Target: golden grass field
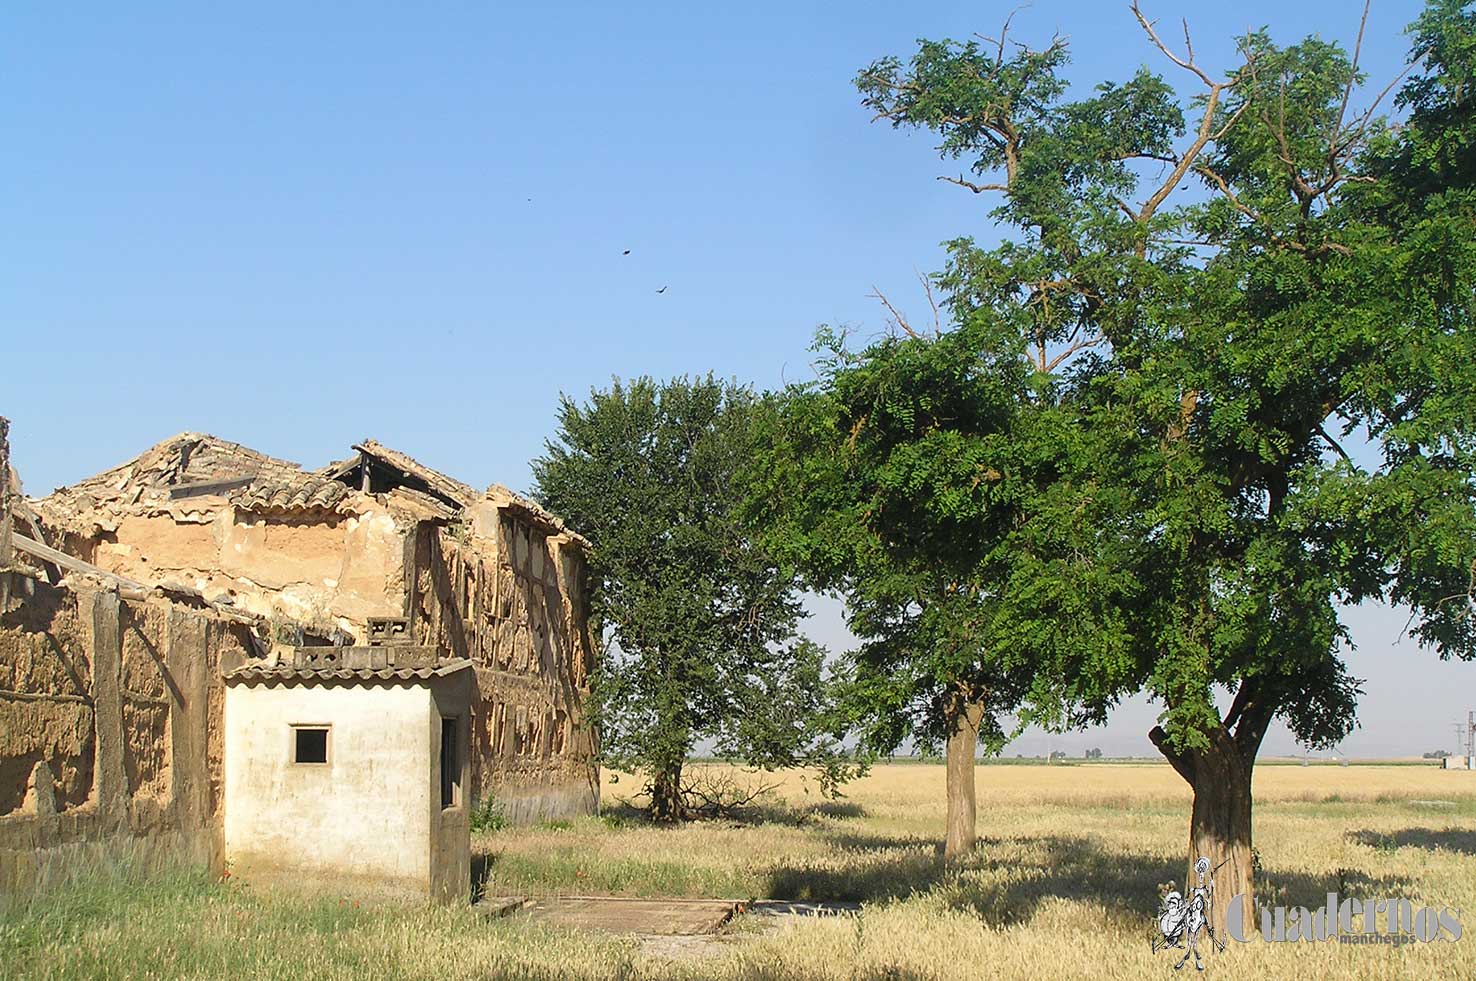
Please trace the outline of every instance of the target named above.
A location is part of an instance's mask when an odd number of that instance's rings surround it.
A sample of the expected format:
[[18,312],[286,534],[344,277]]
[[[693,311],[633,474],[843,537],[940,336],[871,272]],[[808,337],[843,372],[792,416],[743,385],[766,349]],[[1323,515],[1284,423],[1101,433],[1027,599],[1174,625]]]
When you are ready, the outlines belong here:
[[[668,957],[632,938],[564,930],[512,918],[489,921],[471,910],[356,906],[350,901],[274,895],[185,873],[142,884],[113,881],[0,913],[0,976],[401,977],[948,978],[1130,978],[1175,976],[1170,952],[1151,953],[1148,934],[1163,883],[1184,878],[1188,791],[1164,764],[994,765],[978,768],[981,845],[958,872],[942,869],[937,845],[943,830],[943,768],[924,765],[883,765],[847,788],[844,801],[824,803],[799,775],[786,775],[777,796],[747,820],[702,822],[674,828],[650,826],[619,801],[639,781],[607,775],[602,816],[477,834],[472,845],[487,870],[487,894],[596,894],[860,900],[861,915],[781,922],[740,916],[717,941]],[[1264,872],[1263,899],[1317,909],[1330,889],[1358,898],[1410,898],[1418,906],[1453,907],[1476,934],[1476,774],[1420,766],[1262,766],[1256,773],[1256,844]],[[1206,976],[1286,978],[1476,978],[1476,935],[1461,940],[1382,947],[1252,942],[1206,956]]]

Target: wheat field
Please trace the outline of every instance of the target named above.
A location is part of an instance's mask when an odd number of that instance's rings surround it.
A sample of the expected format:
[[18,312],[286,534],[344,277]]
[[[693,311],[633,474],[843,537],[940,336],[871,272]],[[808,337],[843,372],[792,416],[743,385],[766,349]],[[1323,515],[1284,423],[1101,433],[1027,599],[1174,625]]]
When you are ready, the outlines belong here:
[[[0,911],[0,977],[179,976],[206,977],[948,978],[1130,978],[1171,976],[1177,955],[1150,950],[1149,931],[1163,886],[1184,876],[1188,792],[1168,766],[1095,762],[1088,765],[990,765],[977,769],[982,842],[959,870],[944,870],[937,850],[943,829],[943,768],[929,765],[886,765],[847,787],[845,799],[827,803],[800,774],[784,774],[762,805],[739,820],[713,820],[668,829],[643,822],[625,797],[639,782],[627,775],[606,774],[602,816],[478,833],[472,842],[488,895],[578,894],[847,900],[861,903],[860,915],[778,921],[740,915],[714,941],[670,951],[633,938],[554,928],[515,916],[491,921],[473,910],[359,905],[345,899],[277,896],[187,870],[143,882],[102,874],[95,886]],[[1418,766],[1260,766],[1254,781],[1262,900],[1316,910],[1329,890],[1360,899],[1408,898],[1417,906],[1450,907],[1476,933],[1476,774]],[[1281,978],[1476,978],[1476,935],[1461,940],[1374,947],[1254,941],[1206,955],[1206,974]]]

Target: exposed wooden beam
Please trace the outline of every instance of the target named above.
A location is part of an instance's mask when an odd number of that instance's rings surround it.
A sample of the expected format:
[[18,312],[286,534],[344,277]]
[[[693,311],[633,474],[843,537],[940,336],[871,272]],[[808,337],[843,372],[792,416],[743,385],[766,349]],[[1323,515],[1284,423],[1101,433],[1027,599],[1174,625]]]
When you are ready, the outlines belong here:
[[149,586],[137,581],[112,573],[43,544],[21,534],[13,534],[13,544],[17,550],[52,564],[61,569],[101,577],[138,592],[140,598],[151,590]]
[[199,496],[213,495],[248,486],[256,480],[256,474],[181,484],[170,486],[169,495],[171,499],[181,499]]

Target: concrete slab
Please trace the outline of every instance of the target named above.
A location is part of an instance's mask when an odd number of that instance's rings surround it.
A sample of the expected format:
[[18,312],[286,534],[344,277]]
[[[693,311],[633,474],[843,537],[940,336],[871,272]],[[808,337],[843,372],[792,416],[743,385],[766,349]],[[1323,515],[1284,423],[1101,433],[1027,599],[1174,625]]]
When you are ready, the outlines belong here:
[[700,935],[713,933],[729,920],[742,904],[734,900],[641,899],[618,897],[541,897],[531,900],[524,909],[525,914],[538,921],[576,928],[650,936]]
[[506,897],[490,897],[484,896],[474,902],[473,909],[487,918],[500,918],[522,909],[529,905],[532,901],[525,897],[516,896]]

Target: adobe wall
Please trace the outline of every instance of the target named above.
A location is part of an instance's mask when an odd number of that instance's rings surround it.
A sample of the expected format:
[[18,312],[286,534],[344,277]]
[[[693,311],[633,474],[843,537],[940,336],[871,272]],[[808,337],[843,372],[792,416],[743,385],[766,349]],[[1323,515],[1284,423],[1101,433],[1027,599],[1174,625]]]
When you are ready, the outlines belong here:
[[70,542],[70,550],[109,572],[145,582],[174,581],[197,589],[210,598],[227,594],[238,609],[270,618],[276,616],[325,631],[338,626],[362,640],[367,617],[401,615],[405,603],[404,545],[410,523],[371,505],[350,514],[324,510],[258,513],[224,505],[209,511],[179,510],[121,516],[114,530],[87,542]]
[[583,558],[572,543],[549,535],[504,509],[475,507],[465,523],[449,529],[426,529],[417,544],[415,629],[418,643],[440,644],[454,656],[470,657],[475,663],[480,702],[472,718],[472,784],[474,801],[495,797],[507,819],[517,823],[598,811],[598,771],[594,761],[594,735],[582,716],[594,650],[587,626]]
[[220,657],[241,657],[249,642],[243,626],[162,600],[132,601],[104,588],[73,589],[41,583],[17,573],[0,573],[10,586],[9,610],[0,611],[0,895],[22,892],[86,869],[98,860],[151,862],[178,859],[219,864],[219,835],[222,690],[218,681]]

